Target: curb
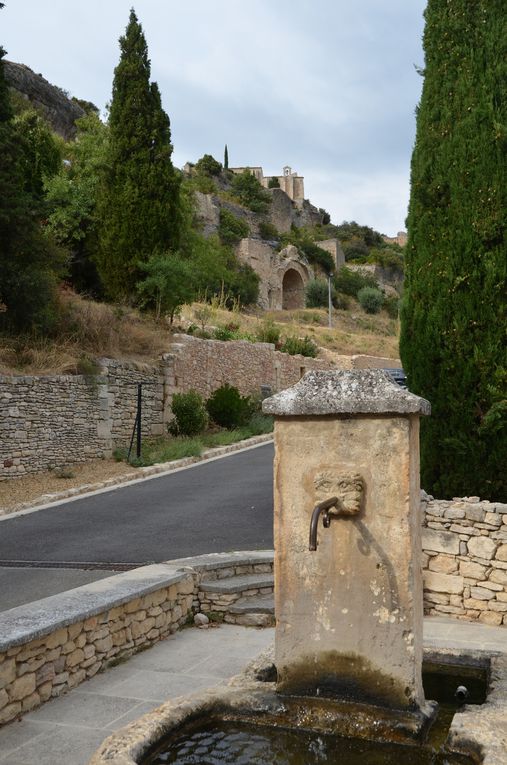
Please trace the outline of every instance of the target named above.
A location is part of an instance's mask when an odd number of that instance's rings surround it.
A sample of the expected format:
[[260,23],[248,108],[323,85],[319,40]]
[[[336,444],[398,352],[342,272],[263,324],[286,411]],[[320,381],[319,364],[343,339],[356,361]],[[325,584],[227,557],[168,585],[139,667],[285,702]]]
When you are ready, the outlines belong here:
[[96,483],[88,484],[58,492],[41,495],[37,499],[22,503],[13,509],[0,509],[0,520],[7,516],[14,515],[22,511],[32,509],[42,505],[46,506],[63,500],[77,497],[134,482],[138,482],[151,477],[168,474],[189,466],[221,457],[234,452],[271,442],[274,434],[268,433],[246,439],[229,445],[207,449],[200,456],[184,458],[170,462],[160,463],[150,466],[139,468],[134,471]]

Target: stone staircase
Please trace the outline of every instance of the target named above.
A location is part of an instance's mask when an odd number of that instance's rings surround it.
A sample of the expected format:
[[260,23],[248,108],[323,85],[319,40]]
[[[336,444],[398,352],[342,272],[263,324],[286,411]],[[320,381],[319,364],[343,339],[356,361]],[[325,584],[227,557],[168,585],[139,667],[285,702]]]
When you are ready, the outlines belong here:
[[[229,623],[247,626],[265,627],[274,625],[274,600],[273,591],[274,587],[273,574],[268,570],[247,574],[230,574],[222,578],[210,579],[203,578],[200,583],[199,594],[201,611],[218,619]],[[258,568],[264,568],[261,564]]]

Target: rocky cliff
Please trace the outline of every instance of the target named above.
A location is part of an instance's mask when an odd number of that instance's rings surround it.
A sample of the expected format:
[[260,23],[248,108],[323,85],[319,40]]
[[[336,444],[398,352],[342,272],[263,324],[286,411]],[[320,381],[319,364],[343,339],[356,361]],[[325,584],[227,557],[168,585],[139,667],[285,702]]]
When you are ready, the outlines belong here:
[[59,88],[49,83],[43,76],[32,71],[28,66],[4,60],[4,72],[6,80],[11,89],[28,101],[35,108],[42,113],[54,131],[66,140],[72,139],[76,133],[75,120],[85,115],[84,110],[76,103],[68,98],[66,94]]

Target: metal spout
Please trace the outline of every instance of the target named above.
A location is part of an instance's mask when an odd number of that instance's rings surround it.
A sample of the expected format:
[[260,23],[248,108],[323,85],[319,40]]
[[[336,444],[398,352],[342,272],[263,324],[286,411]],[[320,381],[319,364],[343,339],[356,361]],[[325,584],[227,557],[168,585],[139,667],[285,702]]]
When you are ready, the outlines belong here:
[[326,529],[330,524],[330,519],[328,511],[331,507],[336,507],[339,501],[337,497],[332,497],[317,504],[313,510],[310,524],[309,547],[310,551],[317,551],[317,531],[320,514],[323,513],[323,525]]

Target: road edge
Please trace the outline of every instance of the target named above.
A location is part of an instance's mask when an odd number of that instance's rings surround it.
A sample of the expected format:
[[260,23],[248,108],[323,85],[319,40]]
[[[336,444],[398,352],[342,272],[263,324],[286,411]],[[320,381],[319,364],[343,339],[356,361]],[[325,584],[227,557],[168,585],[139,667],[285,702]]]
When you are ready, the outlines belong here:
[[208,462],[228,456],[232,454],[253,449],[273,441],[273,433],[257,435],[229,445],[204,450],[201,455],[153,465],[136,469],[131,472],[92,484],[85,484],[81,486],[54,493],[41,495],[37,499],[21,504],[18,508],[10,509],[0,509],[0,522],[10,519],[69,502],[149,480],[196,466],[203,462]]

